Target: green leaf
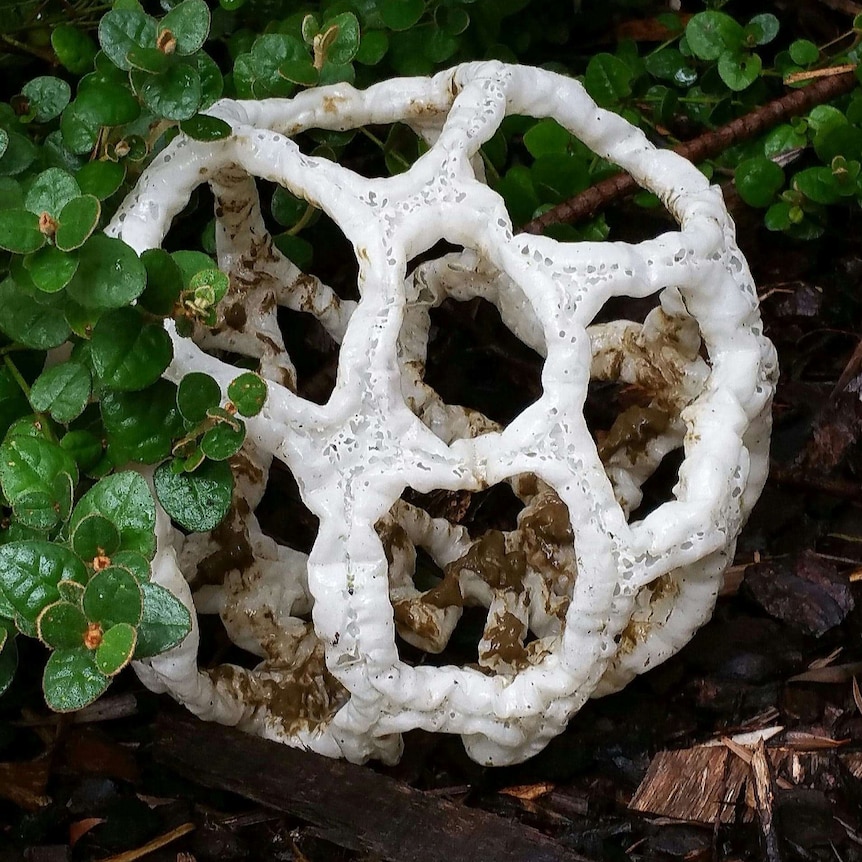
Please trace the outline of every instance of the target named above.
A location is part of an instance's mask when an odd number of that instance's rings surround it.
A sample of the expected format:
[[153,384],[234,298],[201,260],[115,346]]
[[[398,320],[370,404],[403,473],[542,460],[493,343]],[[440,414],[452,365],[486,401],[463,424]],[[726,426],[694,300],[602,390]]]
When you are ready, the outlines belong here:
[[534,188],[544,199],[556,203],[571,197],[587,188],[590,184],[590,177],[587,163],[579,156],[567,154],[543,155],[536,159],[531,169],[531,174]]
[[337,34],[325,53],[327,61],[336,64],[343,64],[350,63],[356,56],[360,42],[360,29],[358,20],[352,12],[345,12],[335,16],[324,23],[324,31],[334,26],[338,28]]
[[793,178],[793,186],[810,200],[822,204],[831,204],[837,202],[841,196],[837,182],[830,168],[824,167],[813,167],[798,172]]
[[12,637],[10,631],[10,636],[3,647],[0,651],[0,696],[6,691],[11,683],[17,667],[18,659],[17,645]]
[[55,219],[59,217],[61,211],[68,202],[80,194],[80,189],[74,177],[66,171],[58,168],[49,168],[38,175],[34,180],[25,198],[25,204],[26,208],[37,215],[46,212]]
[[38,289],[47,293],[54,293],[65,287],[74,275],[78,263],[76,254],[68,254],[54,246],[45,246],[24,258],[24,265],[33,283]]
[[780,27],[779,19],[774,15],[770,13],[763,13],[753,16],[744,29],[744,39],[747,46],[752,47],[767,44],[775,39],[778,34]]
[[272,214],[278,223],[286,227],[293,226],[302,217],[308,206],[307,202],[289,192],[280,186],[276,186],[272,196],[271,207]]
[[147,73],[139,73],[143,76],[138,91],[139,95],[145,106],[156,115],[172,120],[186,120],[194,116],[201,107],[202,99],[201,80],[198,71],[189,64],[179,63],[162,74],[154,75]]
[[43,689],[47,705],[56,712],[65,713],[79,710],[96,700],[109,687],[110,679],[102,674],[95,666],[91,651],[82,646],[75,649],[54,651],[47,661],[43,676]]
[[129,50],[126,56],[126,60],[133,69],[156,74],[160,74],[169,68],[172,63],[172,58],[155,47],[136,47]]
[[103,309],[117,308],[127,305],[143,292],[146,282],[146,270],[134,250],[120,240],[98,233],[89,237],[80,250],[78,271],[66,289],[69,296],[86,308]]
[[51,31],[51,44],[60,63],[74,75],[83,75],[91,69],[97,50],[96,46],[92,39],[85,33],[73,26],[65,24],[58,24]]
[[37,302],[14,282],[10,277],[0,283],[0,329],[13,340],[35,349],[46,350],[61,344],[67,339],[71,332],[61,309]]
[[101,213],[101,205],[99,199],[92,195],[82,195],[68,202],[60,214],[59,225],[55,237],[55,241],[57,248],[63,251],[71,251],[81,247],[93,232],[98,224]]
[[164,588],[153,583],[148,582],[140,585],[144,596],[144,608],[142,620],[138,628],[138,640],[134,658],[141,659],[162,653],[180,643],[191,630],[191,618],[187,609],[174,595]]
[[5,496],[12,506],[16,516],[24,525],[39,529],[48,529],[67,518],[71,509],[73,491],[78,479],[77,466],[72,458],[57,444],[39,437],[15,436],[4,441],[0,448],[0,480]]
[[210,12],[204,0],[184,0],[171,9],[160,22],[158,28],[159,35],[167,31],[176,39],[176,53],[182,55],[190,55],[201,49],[206,40],[210,25]]
[[194,140],[208,142],[225,139],[232,134],[232,128],[228,123],[221,119],[203,114],[197,114],[192,117],[180,123],[180,130]]
[[156,46],[156,22],[141,10],[133,9],[116,9],[108,12],[101,18],[98,30],[99,41],[103,51],[116,66],[125,71],[129,71],[132,67],[127,58],[128,53],[136,47],[147,48]]
[[424,11],[424,0],[380,0],[377,5],[382,19],[386,26],[394,31],[406,30],[414,26],[420,19]]
[[22,254],[26,254],[36,251],[45,244],[46,238],[39,228],[39,217],[29,210],[19,209],[0,210],[0,249]]
[[628,66],[616,56],[606,53],[600,53],[593,56],[588,63],[584,79],[584,84],[589,94],[600,107],[608,107],[619,103],[621,99],[631,94],[632,72]]
[[709,61],[717,60],[726,51],[737,51],[743,46],[744,34],[743,27],[727,14],[713,10],[697,13],[689,20],[686,29],[686,40],[693,54],[699,59]]
[[801,66],[807,66],[815,63],[819,60],[820,52],[816,44],[806,39],[795,40],[790,46],[788,50],[793,61]]
[[13,132],[9,129],[5,129],[4,141],[5,147],[0,159],[0,176],[11,176],[19,174],[26,170],[35,161],[37,154],[37,148],[25,135]]
[[785,152],[807,146],[807,137],[803,134],[798,133],[791,124],[785,123],[775,128],[766,135],[763,140],[763,155],[770,159]]
[[[166,316],[171,314],[183,288],[183,278],[182,271],[170,254],[161,249],[152,249],[144,252],[141,256],[147,275],[147,286],[140,298],[139,302],[142,307],[151,313],[160,316]],[[207,256],[207,264],[212,263]]]
[[123,669],[131,660],[134,653],[137,640],[137,632],[134,626],[127,623],[121,623],[111,627],[104,633],[102,641],[95,651],[95,663],[100,672],[109,677],[113,677]]
[[61,600],[68,602],[80,609],[82,599],[85,588],[84,584],[75,581],[67,580],[61,580],[57,586]]
[[102,395],[100,402],[103,420],[112,446],[120,448],[127,459],[148,463],[156,463],[169,455],[173,438],[181,436],[184,430],[181,417],[176,406],[176,386],[162,378],[142,394],[106,390]]
[[239,429],[225,423],[219,423],[205,432],[200,443],[200,448],[204,455],[214,461],[223,461],[235,455],[241,447],[245,438],[245,428],[242,424]]
[[756,54],[735,54],[731,52],[726,52],[720,56],[718,63],[719,76],[728,88],[736,92],[742,91],[751,85],[759,77],[762,67],[761,58]]
[[105,556],[110,557],[116,552],[120,545],[121,539],[118,528],[109,520],[99,513],[91,512],[79,520],[70,531],[70,539],[73,550],[82,559],[86,561],[92,561],[98,557]]
[[229,277],[218,269],[207,269],[194,273],[189,282],[189,289],[194,292],[195,300],[209,307],[215,306],[226,294],[229,288]]
[[71,94],[70,85],[62,79],[52,76],[40,76],[26,83],[22,89],[22,95],[28,100],[28,111],[37,123],[45,123],[59,116],[70,100]]
[[119,623],[127,623],[135,626],[141,621],[143,608],[143,596],[140,585],[128,570],[115,566],[111,566],[95,573],[87,584],[83,598],[83,611],[89,622],[99,622],[103,629],[107,629]]
[[64,435],[60,441],[60,446],[73,457],[77,464],[80,471],[87,473],[102,457],[102,445],[92,432],[85,430],[73,430]]
[[228,397],[234,404],[241,416],[250,417],[258,414],[264,405],[268,392],[266,383],[261,376],[252,372],[247,372],[234,379],[228,386]]
[[233,475],[226,461],[206,462],[195,472],[175,474],[168,463],[161,464],[154,473],[154,485],[159,501],[171,518],[187,530],[194,532],[203,532],[213,529],[223,520],[230,507],[233,488]]
[[124,164],[110,161],[92,161],[87,163],[77,172],[76,179],[82,193],[96,197],[100,201],[107,199],[119,189],[125,177],[126,169]]
[[183,286],[189,288],[191,280],[195,274],[205,270],[218,269],[212,258],[202,252],[186,250],[171,253],[171,258],[178,267],[181,273]]
[[310,58],[304,58],[299,60],[288,60],[281,64],[278,69],[278,73],[289,81],[307,87],[311,87],[317,84],[319,77],[319,72],[312,64]]
[[537,158],[543,155],[566,153],[571,141],[571,134],[554,119],[543,119],[530,128],[523,136],[524,145],[533,157]]
[[784,185],[784,173],[780,166],[766,157],[760,156],[741,161],[735,172],[735,184],[741,198],[750,206],[764,208],[769,206],[777,193]]
[[[149,559],[155,552],[156,545],[154,533],[156,516],[154,502],[146,482],[139,474],[129,471],[125,471],[102,478],[82,497],[74,509],[70,523],[70,531],[74,532],[83,519],[93,514],[99,514],[115,526],[120,533],[120,551],[134,551]],[[120,558],[116,555],[115,564],[120,565]]]
[[199,372],[190,372],[183,377],[179,385],[177,395],[177,405],[180,412],[186,420],[192,423],[199,423],[205,419],[210,408],[218,406],[221,400],[221,391],[217,382],[209,375]]
[[[0,440],[4,436],[10,425],[24,415],[31,412],[27,398],[11,374],[7,367],[3,366],[0,369]],[[2,609],[0,609],[0,616],[2,616]]]
[[0,546],[0,589],[20,617],[34,625],[43,608],[59,599],[58,584],[61,580],[73,580],[83,584],[87,578],[86,570],[80,559],[69,549],[51,542],[38,540],[15,541]]
[[36,623],[38,637],[46,645],[54,649],[73,649],[81,646],[87,629],[87,621],[81,610],[74,604],[64,600],[60,600],[45,607],[38,617]]
[[144,555],[137,551],[129,550],[122,550],[115,553],[112,557],[112,564],[126,569],[131,572],[140,585],[149,582],[150,572],[150,562]]
[[154,383],[168,366],[173,356],[172,342],[161,324],[145,323],[136,308],[126,307],[106,313],[100,318],[93,331],[90,347],[90,353],[95,371],[102,381],[114,389],[124,391],[135,391],[144,389]]
[[382,31],[377,30],[373,31],[367,31],[362,34],[360,45],[355,58],[358,63],[369,66],[373,66],[379,63],[387,53],[389,46],[389,40],[387,34]]
[[91,380],[90,373],[86,366],[72,359],[44,370],[34,382],[30,392],[30,402],[34,410],[41,412],[49,412],[56,422],[67,424],[80,415],[88,403],[91,390]]

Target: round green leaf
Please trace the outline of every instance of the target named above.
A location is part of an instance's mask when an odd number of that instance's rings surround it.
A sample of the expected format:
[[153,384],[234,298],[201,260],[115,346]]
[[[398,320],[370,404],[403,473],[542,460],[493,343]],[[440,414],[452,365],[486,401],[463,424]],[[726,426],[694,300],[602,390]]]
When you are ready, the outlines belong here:
[[63,208],[59,218],[59,226],[56,232],[55,241],[57,248],[63,251],[70,251],[81,247],[93,232],[97,226],[101,212],[101,205],[98,198],[92,195],[82,195],[69,201]]
[[719,57],[718,68],[719,75],[728,88],[736,92],[742,91],[751,85],[758,77],[762,68],[761,58],[756,54],[736,54],[727,51]]
[[52,29],[51,36],[51,44],[60,63],[74,75],[82,75],[90,70],[97,51],[96,45],[88,35],[73,26],[65,24],[59,24]]
[[234,404],[242,416],[250,417],[258,414],[264,405],[268,393],[266,381],[259,375],[251,372],[246,372],[237,377],[228,386],[228,397]]
[[62,424],[67,424],[80,415],[87,405],[91,390],[91,379],[89,370],[81,363],[70,360],[47,369],[35,380],[30,393],[30,402],[34,410],[41,412],[49,412],[56,421]]
[[281,186],[276,186],[272,196],[271,207],[272,214],[278,223],[286,227],[292,226],[302,217],[308,206],[307,202],[289,192]]
[[135,97],[125,84],[96,81],[86,87],[80,86],[76,100],[72,104],[78,113],[85,115],[100,125],[115,126],[133,122],[140,114],[140,107]]
[[360,42],[360,29],[358,20],[352,12],[344,12],[325,22],[322,30],[327,31],[334,26],[338,28],[336,36],[327,49],[326,56],[327,61],[336,64],[345,64],[351,62],[357,54]]
[[764,208],[769,206],[773,201],[775,194],[784,186],[784,173],[780,166],[768,158],[761,156],[745,160],[738,165],[735,172],[735,183],[741,198],[750,206]]
[[757,46],[767,44],[775,39],[780,29],[780,24],[778,18],[774,15],[770,13],[764,13],[753,16],[744,29],[744,37],[746,45],[751,46]]
[[70,533],[70,538],[73,550],[85,561],[91,561],[100,556],[106,556],[110,557],[116,552],[120,545],[121,539],[119,531],[113,523],[102,515],[95,512],[91,512],[76,522]]
[[6,209],[0,211],[0,249],[22,254],[28,254],[41,248],[46,243],[46,238],[39,228],[39,216],[28,210],[20,209]]
[[590,96],[602,107],[606,107],[618,104],[620,100],[631,94],[631,83],[633,76],[631,69],[619,57],[606,53],[600,53],[593,56],[588,63],[584,79],[584,84]]
[[91,703],[104,693],[110,683],[110,679],[102,674],[96,667],[90,650],[83,646],[72,650],[58,650],[52,653],[47,662],[43,676],[43,687],[46,703],[54,711],[63,713],[79,710]]
[[38,175],[34,180],[27,193],[25,200],[26,208],[37,215],[46,212],[55,219],[59,217],[61,211],[68,202],[80,194],[80,189],[74,177],[66,171],[58,168],[49,168]]
[[360,45],[355,59],[359,63],[369,66],[375,65],[381,61],[386,54],[389,47],[389,39],[385,32],[377,30],[378,31],[368,31],[362,34]]
[[170,68],[162,74],[156,75],[141,73],[144,77],[138,89],[140,97],[147,108],[157,115],[172,120],[186,120],[194,116],[201,107],[202,99],[201,80],[198,71],[189,64],[181,63]]
[[80,609],[85,586],[77,581],[65,580],[61,580],[57,586],[61,600],[68,602]]
[[0,546],[0,590],[19,616],[35,625],[38,616],[44,607],[59,600],[58,583],[63,580],[72,580],[82,583],[86,581],[87,573],[83,563],[71,550],[55,543],[39,540],[14,541]]
[[840,191],[832,171],[826,167],[812,167],[799,172],[793,177],[793,186],[810,200],[822,204],[833,204],[841,198]]
[[536,158],[545,155],[550,155],[562,153],[566,153],[571,142],[571,134],[556,121],[552,119],[543,119],[530,128],[523,136],[523,143],[532,156]]
[[88,430],[75,430],[67,433],[60,440],[60,446],[74,458],[81,472],[87,472],[99,461],[102,455],[102,445],[96,436]]
[[61,344],[67,339],[71,332],[61,309],[37,302],[17,285],[11,278],[0,282],[0,328],[12,339],[35,349],[46,350]]
[[319,79],[319,72],[313,65],[310,58],[303,58],[298,60],[288,60],[279,66],[278,73],[289,81],[296,84],[306,87],[312,87],[316,85]]
[[738,51],[743,44],[744,34],[743,27],[727,14],[713,10],[697,13],[690,19],[686,27],[686,40],[693,54],[699,59],[709,61],[716,60],[726,51]]
[[105,54],[118,68],[128,71],[132,68],[127,58],[127,54],[136,47],[154,47],[156,40],[156,22],[141,9],[116,9],[108,12],[101,18],[98,30],[99,42]]
[[156,74],[164,72],[171,64],[171,58],[156,47],[136,47],[129,50],[126,55],[126,59],[130,66],[135,69]]
[[424,0],[380,0],[377,5],[382,19],[388,28],[396,31],[409,29],[415,25],[421,17],[424,11]]
[[221,140],[230,136],[232,132],[231,126],[223,120],[203,114],[197,114],[192,117],[180,123],[180,129],[192,139],[204,142]]
[[150,575],[150,564],[148,559],[144,555],[137,551],[129,550],[122,550],[115,553],[112,557],[112,564],[129,570],[140,584],[148,583]]
[[73,649],[82,645],[84,635],[87,630],[87,621],[82,612],[76,605],[67,601],[60,600],[45,607],[38,617],[36,622],[38,637],[45,644],[54,649]]
[[204,532],[212,529],[222,521],[230,507],[233,488],[233,478],[231,470],[225,461],[203,463],[194,473],[175,474],[168,463],[161,464],[154,473],[154,485],[159,501],[170,517],[187,530],[194,532]]
[[14,132],[7,128],[4,136],[5,146],[0,159],[0,176],[11,176],[19,174],[26,170],[35,161],[37,154],[37,148],[25,135]]
[[103,382],[115,389],[123,391],[135,391],[143,389],[153,384],[167,367],[173,356],[172,342],[161,324],[145,323],[136,308],[128,307],[108,312],[101,317],[93,330],[90,351],[94,369]]
[[164,588],[151,582],[141,583],[144,600],[143,616],[138,628],[138,638],[135,654],[135,659],[142,659],[159,654],[177,645],[187,636],[191,629],[191,618],[188,610],[174,595]]
[[[147,285],[139,301],[141,306],[152,314],[163,316],[171,314],[183,288],[183,273],[171,255],[161,249],[152,249],[144,252],[140,257],[145,266],[147,275]],[[211,260],[206,257],[207,263]]]
[[70,85],[62,79],[52,76],[40,76],[28,82],[22,89],[22,94],[27,99],[29,112],[37,123],[45,123],[59,116],[70,100],[71,94]]
[[238,429],[225,423],[219,423],[205,432],[200,442],[200,449],[204,455],[214,461],[223,461],[235,455],[240,449],[245,438],[245,429],[243,424]]
[[135,460],[144,463],[156,463],[169,455],[173,438],[181,436],[184,430],[181,416],[176,406],[176,387],[171,383],[162,379],[141,394],[106,390],[102,395],[100,402],[103,420],[112,446],[120,449],[127,460]]
[[199,372],[192,372],[185,375],[180,382],[177,394],[177,405],[180,412],[186,420],[192,423],[199,423],[205,419],[210,408],[218,406],[221,400],[221,391],[217,382],[209,375]]
[[218,269],[212,258],[202,252],[187,250],[183,250],[171,253],[171,258],[178,267],[181,273],[183,286],[189,286],[192,278],[195,274],[205,270]]
[[33,283],[38,289],[47,293],[54,293],[65,287],[74,275],[78,263],[76,255],[67,253],[53,246],[44,246],[39,250],[27,256],[24,261],[24,265]]
[[142,293],[146,284],[146,270],[134,250],[120,240],[98,233],[89,237],[80,249],[78,270],[67,288],[69,296],[86,308],[106,309],[124,307]]
[[95,663],[100,672],[109,677],[114,676],[130,662],[134,653],[137,640],[137,632],[134,626],[127,623],[121,623],[111,627],[104,633],[102,641],[95,651]]
[[224,297],[229,288],[229,279],[226,274],[214,268],[200,271],[194,274],[189,281],[189,289],[194,291],[195,299],[204,303],[209,306],[214,306]]
[[78,479],[77,466],[72,458],[57,444],[40,437],[30,436],[14,436],[6,439],[0,447],[0,481],[5,495],[22,524],[39,529],[48,529],[68,517],[71,507],[73,489]]
[[[74,533],[81,521],[93,514],[99,514],[117,528],[120,538],[119,551],[133,551],[150,559],[155,551],[155,504],[146,482],[139,474],[129,471],[125,471],[102,478],[81,498],[75,508],[70,521],[70,532]],[[120,566],[120,558],[116,555],[115,564]]]
[[434,63],[442,63],[449,59],[457,50],[459,46],[459,40],[441,29],[428,25],[428,35],[423,47],[424,54]]
[[189,55],[194,53],[202,47],[208,34],[210,25],[210,12],[204,0],[183,0],[169,11],[161,21],[158,28],[159,35],[167,31],[176,39],[176,53],[182,55]]
[[93,196],[101,201],[107,199],[119,189],[125,177],[125,166],[121,163],[106,161],[93,161],[85,164],[76,174],[76,179],[83,194]]
[[86,586],[82,604],[84,613],[89,622],[98,622],[104,630],[120,623],[128,623],[136,626],[141,620],[143,608],[143,596],[140,585],[129,570],[114,566],[110,566],[94,574]]
[[793,61],[801,66],[807,66],[817,62],[820,55],[820,51],[816,44],[806,39],[795,40],[790,46],[788,50]]

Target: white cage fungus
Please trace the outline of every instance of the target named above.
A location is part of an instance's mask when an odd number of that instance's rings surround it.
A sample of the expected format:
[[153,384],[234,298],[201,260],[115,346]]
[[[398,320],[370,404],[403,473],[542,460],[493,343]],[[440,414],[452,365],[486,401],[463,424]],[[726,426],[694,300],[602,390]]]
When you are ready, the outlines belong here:
[[[248,443],[234,464],[238,491],[228,520],[210,534],[184,536],[160,513],[154,577],[199,614],[219,613],[231,640],[262,659],[257,667],[198,668],[198,625],[180,647],[135,667],[147,687],[168,692],[202,718],[232,724],[269,738],[355,761],[399,759],[402,733],[415,727],[460,735],[471,757],[484,764],[517,763],[542,749],[590,697],[609,693],[676,652],[710,616],[724,568],[731,562],[738,533],[765,481],[776,358],[762,331],[755,289],[719,191],[692,165],[671,152],[657,150],[627,121],[596,106],[578,82],[547,71],[489,62],[463,65],[432,77],[386,81],[361,92],[345,84],[308,90],[289,100],[217,103],[211,110],[234,130],[225,140],[200,144],[181,135],[156,157],[107,230],[140,251],[159,246],[196,185],[208,182],[216,199],[217,263],[231,278],[217,326],[182,339],[167,322],[176,354],[166,376],[176,381],[189,371],[209,372],[225,389],[237,370],[218,356],[224,350],[256,359],[269,389],[263,413],[248,421]],[[600,156],[617,164],[659,197],[681,228],[641,243],[564,242],[515,232],[502,200],[486,183],[479,150],[509,113],[556,120]],[[423,380],[431,310],[448,297],[493,302],[509,330],[544,357],[541,397],[504,428],[472,409],[447,403]],[[276,249],[263,221],[255,177],[274,182],[322,210],[343,230],[358,259],[360,302],[343,301],[316,277],[304,274]],[[404,174],[371,180],[333,162],[303,154],[291,138],[308,129],[344,130],[396,122],[408,124],[430,147]],[[401,499],[404,489],[477,491],[506,481],[524,504],[515,529],[476,536]],[[336,387],[324,406],[297,396],[295,371],[276,319],[278,305],[312,314],[340,346]],[[264,536],[255,517],[274,457],[289,469],[321,527],[309,557]],[[443,651],[467,605],[488,610],[474,662],[438,667],[399,659],[396,636],[428,654]],[[646,402],[622,412],[599,447],[590,434],[583,411],[590,379],[634,386]],[[644,484],[669,452],[684,453],[672,498],[639,520],[631,520]],[[643,323],[593,320],[612,296],[659,298]],[[429,590],[413,580],[418,548],[445,573]],[[408,262],[443,239],[465,249],[408,269]],[[200,578],[201,563],[223,555],[223,580]]]

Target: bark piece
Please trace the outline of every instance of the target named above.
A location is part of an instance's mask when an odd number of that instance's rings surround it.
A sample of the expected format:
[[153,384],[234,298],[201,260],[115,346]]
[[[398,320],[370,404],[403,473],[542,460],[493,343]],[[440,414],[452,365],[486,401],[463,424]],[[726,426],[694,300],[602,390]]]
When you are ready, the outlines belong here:
[[340,846],[395,862],[469,862],[479,859],[493,859],[497,862],[585,862],[587,858],[567,850],[543,834],[519,823],[510,823],[486,812],[459,806],[417,790],[368,769],[249,736],[234,729],[199,721],[189,716],[170,714],[158,718],[153,757],[202,785],[227,790],[310,823],[317,835]]

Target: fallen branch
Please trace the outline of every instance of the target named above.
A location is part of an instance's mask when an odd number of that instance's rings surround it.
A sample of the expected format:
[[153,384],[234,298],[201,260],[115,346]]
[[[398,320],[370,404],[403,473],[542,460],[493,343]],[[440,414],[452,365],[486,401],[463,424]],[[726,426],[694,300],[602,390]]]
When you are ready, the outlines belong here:
[[[731,146],[760,134],[788,118],[805,112],[817,105],[828,102],[852,90],[858,82],[853,72],[842,73],[819,79],[803,89],[796,90],[718,128],[674,147],[674,151],[697,164],[722,152]],[[551,225],[561,223],[571,223],[590,217],[609,204],[638,190],[639,186],[627,173],[619,173],[604,180],[554,207],[523,225],[521,231],[528,233],[538,234]]]
[[492,859],[496,862],[590,862],[525,824],[510,822],[487,812],[453,804],[368,769],[256,738],[227,727],[201,721],[186,715],[166,714],[157,719],[154,758],[200,784],[236,793],[246,798],[306,821],[318,836],[340,846],[392,862],[473,862],[477,859]]

